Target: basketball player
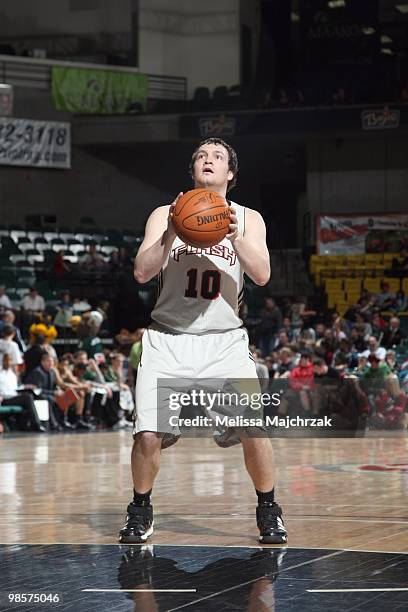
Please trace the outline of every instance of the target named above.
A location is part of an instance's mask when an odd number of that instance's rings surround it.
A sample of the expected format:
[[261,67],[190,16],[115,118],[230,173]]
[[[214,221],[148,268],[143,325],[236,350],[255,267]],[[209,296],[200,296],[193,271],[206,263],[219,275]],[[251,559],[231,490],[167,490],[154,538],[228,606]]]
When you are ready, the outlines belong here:
[[[270,275],[270,262],[265,237],[265,225],[260,213],[230,201],[230,219],[229,232],[214,255],[189,247],[190,251],[176,235],[172,222],[172,213],[178,198],[169,206],[161,206],[154,210],[147,221],[144,240],[135,259],[135,277],[138,282],[145,283],[159,274],[160,293],[152,315],[153,323],[145,332],[142,342],[142,356],[138,371],[136,390],[136,414],[132,455],[132,469],[134,492],[133,501],[128,505],[126,522],[120,533],[119,542],[130,544],[144,542],[153,532],[153,509],[151,503],[152,488],[160,467],[161,449],[177,440],[157,429],[157,380],[179,377],[233,379],[253,379],[257,376],[254,362],[249,353],[248,338],[238,314],[239,302],[242,298],[244,271],[257,285],[266,285]],[[274,459],[270,438],[241,435],[241,440],[246,468],[255,488],[258,499],[256,517],[262,543],[285,543],[287,539],[280,506],[274,501]],[[217,192],[224,197],[236,184],[238,161],[234,149],[222,140],[211,138],[201,142],[191,158],[190,169],[195,188],[204,188]],[[211,270],[211,283],[205,284],[207,270]]]

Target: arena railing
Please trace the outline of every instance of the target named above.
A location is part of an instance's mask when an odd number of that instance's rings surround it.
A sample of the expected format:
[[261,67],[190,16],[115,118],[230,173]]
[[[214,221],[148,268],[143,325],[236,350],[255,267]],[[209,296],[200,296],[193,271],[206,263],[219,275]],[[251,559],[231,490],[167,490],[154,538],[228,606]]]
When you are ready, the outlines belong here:
[[[17,87],[30,88],[46,91],[51,91],[51,72],[53,67],[78,68],[116,72],[138,74],[139,70],[135,67],[76,62],[48,59],[41,59],[0,54],[0,81]],[[148,100],[187,100],[187,79],[184,77],[148,74]]]

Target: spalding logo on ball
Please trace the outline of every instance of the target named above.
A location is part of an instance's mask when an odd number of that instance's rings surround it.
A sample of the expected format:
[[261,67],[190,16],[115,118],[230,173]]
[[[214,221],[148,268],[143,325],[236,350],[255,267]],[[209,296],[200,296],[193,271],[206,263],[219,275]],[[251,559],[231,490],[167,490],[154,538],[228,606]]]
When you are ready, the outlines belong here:
[[228,204],[225,198],[219,194],[205,189],[195,189],[187,192],[179,199],[174,209],[173,216],[173,224],[178,237],[185,243],[195,247],[206,248],[217,244],[223,240],[227,234],[230,222],[230,213]]

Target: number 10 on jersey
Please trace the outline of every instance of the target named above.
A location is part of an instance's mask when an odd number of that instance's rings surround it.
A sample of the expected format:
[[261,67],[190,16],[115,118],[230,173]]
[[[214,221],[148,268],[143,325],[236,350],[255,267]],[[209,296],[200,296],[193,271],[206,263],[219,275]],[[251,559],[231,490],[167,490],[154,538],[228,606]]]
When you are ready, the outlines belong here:
[[185,297],[193,298],[197,298],[199,293],[202,298],[212,300],[216,299],[220,293],[221,273],[217,270],[205,270],[201,275],[201,281],[199,277],[197,268],[192,268],[187,271],[187,287],[185,291]]

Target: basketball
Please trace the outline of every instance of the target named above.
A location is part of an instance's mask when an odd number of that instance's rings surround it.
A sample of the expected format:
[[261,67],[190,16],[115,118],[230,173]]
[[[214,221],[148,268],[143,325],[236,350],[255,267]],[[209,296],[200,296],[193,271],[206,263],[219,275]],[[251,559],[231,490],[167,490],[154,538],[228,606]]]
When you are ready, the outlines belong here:
[[195,247],[204,248],[212,246],[217,244],[223,240],[228,232],[230,221],[229,207],[226,199],[218,193],[201,188],[188,191],[179,199],[175,207],[173,215],[173,223],[177,234],[180,239],[187,244]]

